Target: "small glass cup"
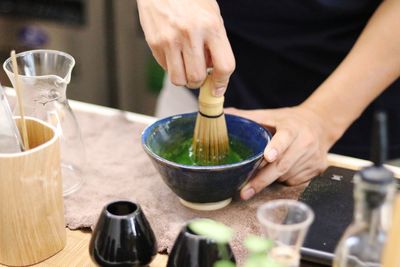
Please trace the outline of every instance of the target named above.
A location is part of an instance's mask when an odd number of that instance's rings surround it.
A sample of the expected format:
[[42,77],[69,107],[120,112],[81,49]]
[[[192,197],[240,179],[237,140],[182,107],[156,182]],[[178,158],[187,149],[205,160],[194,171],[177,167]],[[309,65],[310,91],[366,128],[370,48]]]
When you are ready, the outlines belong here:
[[310,207],[303,203],[295,200],[282,199],[280,200],[273,200],[266,203],[259,207],[257,211],[257,217],[262,226],[263,233],[265,237],[273,241],[273,246],[269,252],[269,256],[279,264],[284,267],[297,267],[300,263],[300,249],[303,243],[309,227],[314,219],[314,214]]

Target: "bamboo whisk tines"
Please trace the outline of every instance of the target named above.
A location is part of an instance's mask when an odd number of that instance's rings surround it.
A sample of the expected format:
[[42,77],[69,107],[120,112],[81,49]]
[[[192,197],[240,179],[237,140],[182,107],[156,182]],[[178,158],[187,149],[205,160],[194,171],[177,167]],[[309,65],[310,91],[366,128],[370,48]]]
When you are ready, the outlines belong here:
[[201,165],[215,165],[221,163],[227,155],[229,151],[229,144],[227,128],[225,118],[223,111],[223,107],[224,97],[216,97],[212,95],[210,76],[209,74],[206,80],[200,89],[199,100],[199,111],[196,119],[192,147],[193,155],[197,163]]

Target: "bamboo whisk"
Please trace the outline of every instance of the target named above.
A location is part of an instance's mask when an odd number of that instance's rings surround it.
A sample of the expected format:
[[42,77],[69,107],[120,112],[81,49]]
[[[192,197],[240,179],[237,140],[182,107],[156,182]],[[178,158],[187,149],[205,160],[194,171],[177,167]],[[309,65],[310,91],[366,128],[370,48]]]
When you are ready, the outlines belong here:
[[200,88],[199,101],[199,111],[196,120],[192,146],[193,156],[198,163],[202,165],[213,165],[220,164],[222,160],[226,157],[229,151],[229,144],[227,128],[223,109],[224,97],[214,97],[211,91],[211,77],[209,74],[204,83]]

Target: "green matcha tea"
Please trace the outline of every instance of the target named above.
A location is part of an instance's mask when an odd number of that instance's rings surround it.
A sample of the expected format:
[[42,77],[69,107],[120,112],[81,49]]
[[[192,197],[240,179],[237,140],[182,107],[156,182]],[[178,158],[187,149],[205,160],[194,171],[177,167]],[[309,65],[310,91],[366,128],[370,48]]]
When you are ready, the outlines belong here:
[[[173,149],[168,151],[161,151],[160,156],[166,159],[180,164],[189,165],[195,165],[199,166],[204,165],[195,161],[192,149],[192,138],[191,138],[181,143]],[[241,142],[234,138],[230,137],[230,147],[228,155],[218,165],[226,164],[230,164],[234,163],[239,162],[249,157],[253,152]]]

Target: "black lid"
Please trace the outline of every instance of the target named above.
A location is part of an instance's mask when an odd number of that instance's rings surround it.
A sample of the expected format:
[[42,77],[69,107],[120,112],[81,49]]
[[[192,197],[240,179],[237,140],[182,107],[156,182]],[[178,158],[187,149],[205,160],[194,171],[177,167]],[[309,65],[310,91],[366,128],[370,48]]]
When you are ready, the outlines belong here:
[[392,183],[394,180],[394,176],[392,172],[383,166],[379,166],[373,165],[374,166],[366,167],[359,171],[359,175],[362,181],[372,184],[380,185],[384,185]]
[[394,178],[392,172],[383,166],[383,163],[386,161],[388,152],[388,144],[387,121],[387,117],[386,112],[381,110],[375,112],[374,116],[372,134],[371,160],[374,164],[373,166],[367,167],[361,170],[359,173],[361,180],[368,183],[380,185],[384,185],[393,182]]
[[371,160],[375,165],[379,166],[383,164],[387,160],[388,154],[388,130],[387,115],[385,111],[379,110],[374,113],[372,133],[371,148]]

